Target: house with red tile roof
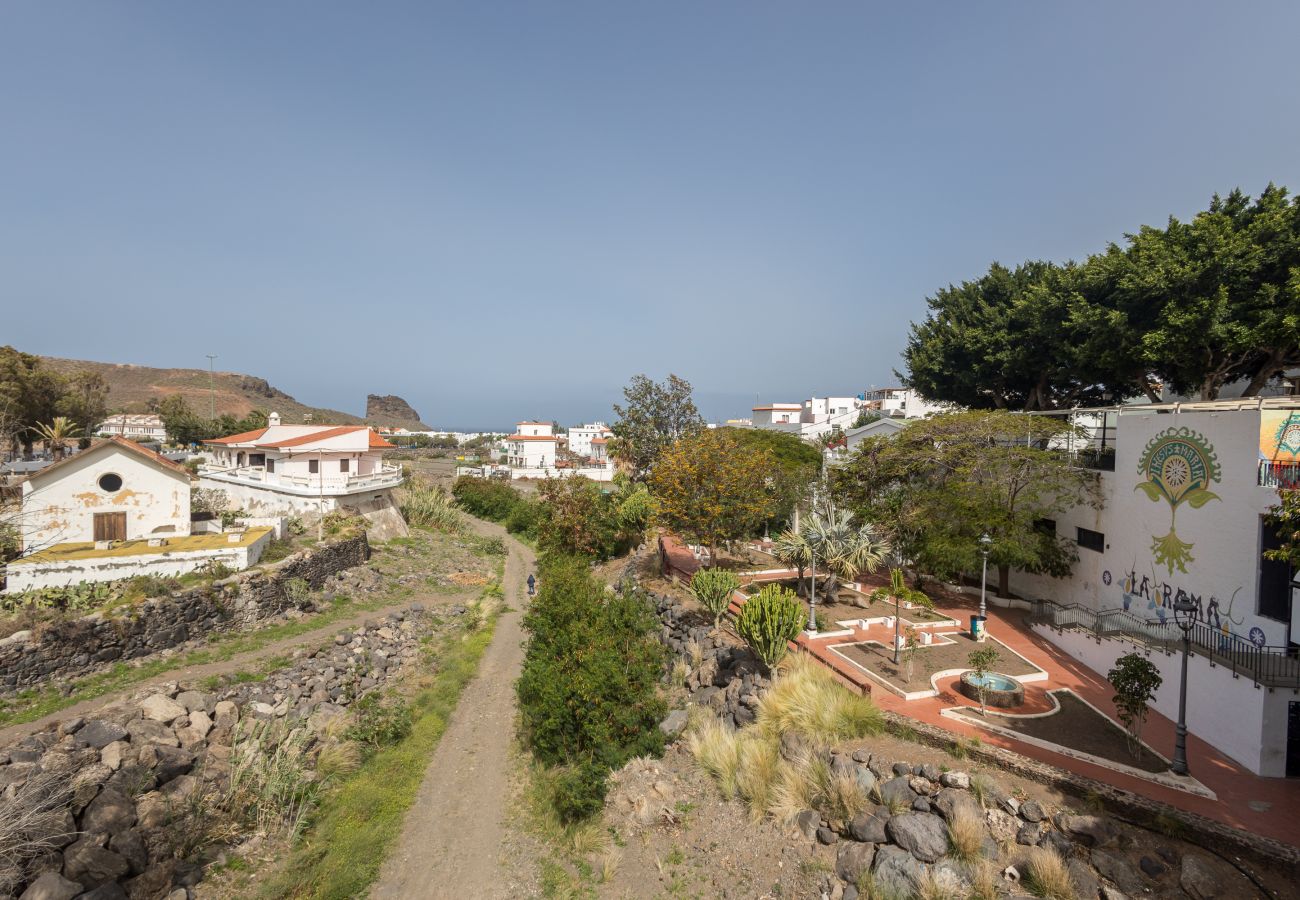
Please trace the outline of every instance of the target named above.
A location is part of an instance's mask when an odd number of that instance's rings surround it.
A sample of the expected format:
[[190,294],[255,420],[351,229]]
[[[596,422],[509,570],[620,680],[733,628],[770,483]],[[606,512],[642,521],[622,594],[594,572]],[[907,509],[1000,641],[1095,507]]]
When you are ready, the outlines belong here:
[[205,441],[206,463],[200,467],[200,487],[223,490],[234,505],[256,515],[324,514],[340,510],[361,514],[391,534],[405,531],[390,492],[404,481],[400,466],[383,461],[383,452],[395,447],[368,426],[283,424],[278,414],[272,413],[265,428]]

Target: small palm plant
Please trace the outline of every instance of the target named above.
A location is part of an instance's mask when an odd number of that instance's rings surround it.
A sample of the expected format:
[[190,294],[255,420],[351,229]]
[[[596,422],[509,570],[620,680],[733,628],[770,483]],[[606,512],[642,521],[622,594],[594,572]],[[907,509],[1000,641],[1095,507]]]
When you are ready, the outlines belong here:
[[802,591],[803,578],[812,560],[812,549],[803,533],[792,529],[787,529],[779,534],[773,541],[772,555],[786,566],[797,570],[797,583]]
[[863,572],[874,572],[889,552],[889,542],[877,534],[872,524],[854,525],[852,513],[832,510],[810,518],[802,533],[817,561],[824,564],[829,574],[826,589],[827,593],[833,595],[837,577],[848,581]]
[[70,418],[59,416],[54,418],[51,422],[35,426],[35,431],[39,439],[44,442],[51,451],[55,461],[62,460],[66,446],[70,442],[81,437],[80,429]]
[[895,605],[895,618],[894,665],[899,663],[899,639],[901,606],[904,602],[930,610],[934,608],[933,601],[923,592],[907,587],[902,567],[894,567],[890,573],[890,586],[886,588],[879,588],[872,592],[870,599],[874,602],[887,602],[892,599]]
[[727,570],[714,568],[701,570],[695,573],[691,580],[690,589],[695,598],[714,616],[714,627],[717,628],[730,603],[733,594],[740,585],[739,580],[735,574]]

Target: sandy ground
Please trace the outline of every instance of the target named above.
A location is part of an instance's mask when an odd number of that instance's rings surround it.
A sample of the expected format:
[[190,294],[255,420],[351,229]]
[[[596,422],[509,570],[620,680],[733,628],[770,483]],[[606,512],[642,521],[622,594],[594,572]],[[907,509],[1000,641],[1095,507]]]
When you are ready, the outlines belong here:
[[528,896],[536,877],[529,862],[506,850],[513,845],[506,820],[517,786],[511,784],[515,717],[515,684],[523,659],[522,608],[526,602],[525,581],[534,564],[533,553],[494,524],[475,522],[478,533],[504,536],[510,549],[502,584],[509,609],[497,621],[495,634],[474,680],[467,686],[427,769],[424,781],[406,819],[401,838],[389,856],[371,893],[372,898],[496,898]]

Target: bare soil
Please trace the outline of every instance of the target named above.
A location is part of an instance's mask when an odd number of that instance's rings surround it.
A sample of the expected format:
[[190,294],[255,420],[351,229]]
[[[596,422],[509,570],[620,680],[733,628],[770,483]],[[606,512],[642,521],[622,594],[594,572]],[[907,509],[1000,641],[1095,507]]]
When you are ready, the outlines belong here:
[[1013,714],[992,716],[986,719],[971,709],[958,709],[958,713],[978,725],[989,724],[1148,772],[1157,773],[1167,771],[1169,767],[1166,762],[1145,749],[1136,757],[1129,752],[1127,738],[1121,727],[1068,690],[1059,690],[1051,692],[1060,705],[1059,711],[1046,716],[1020,717]]
[[494,637],[480,664],[478,675],[464,690],[456,710],[426,770],[426,777],[407,817],[399,844],[392,850],[370,895],[375,898],[497,898],[531,896],[537,882],[534,866],[517,854],[508,854],[506,817],[514,790],[511,761],[515,718],[515,685],[523,659],[522,608],[526,601],[525,581],[534,564],[532,553],[497,525],[476,522],[478,533],[504,537],[510,549],[502,585],[509,606],[498,620]]
[[[907,669],[906,654],[900,654],[900,663],[896,666],[892,660],[892,649],[878,643],[861,643],[835,646],[839,653],[903,690],[921,690],[929,687],[931,676],[937,672],[954,669],[969,668],[968,658],[972,650],[980,646],[965,632],[946,632],[941,636],[954,642],[917,647],[911,681],[906,679]],[[1041,671],[1010,651],[1003,650],[994,670],[1000,673],[1013,676],[1030,674]],[[1002,646],[990,639],[982,646]]]

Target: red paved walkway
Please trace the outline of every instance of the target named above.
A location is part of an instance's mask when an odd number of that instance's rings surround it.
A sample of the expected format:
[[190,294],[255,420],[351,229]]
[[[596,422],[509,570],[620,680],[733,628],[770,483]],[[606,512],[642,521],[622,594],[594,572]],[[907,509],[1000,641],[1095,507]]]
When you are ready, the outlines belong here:
[[[863,640],[865,635],[859,631],[853,636],[809,641],[801,636],[798,643],[836,671],[838,675],[868,689],[880,707],[1028,756],[1162,802],[1211,817],[1245,830],[1300,847],[1300,780],[1257,777],[1192,734],[1188,738],[1189,764],[1192,776],[1216,794],[1217,800],[1200,797],[1025,743],[940,715],[940,709],[960,705],[978,705],[953,690],[954,676],[939,681],[939,697],[907,701],[868,678],[857,668],[826,648],[834,644]],[[1067,687],[1114,719],[1113,691],[1105,679],[1030,630],[1019,610],[988,609],[988,633],[1048,673],[1047,681],[1025,683],[1026,705],[1015,712],[1044,711],[1053,707],[1045,691]],[[1173,754],[1175,724],[1152,709],[1143,733],[1144,742],[1169,759]],[[946,605],[938,610],[963,623],[976,610],[977,601]],[[824,610],[830,618],[848,619],[856,614],[851,606],[841,604]],[[870,639],[881,639],[880,627],[871,629]]]

